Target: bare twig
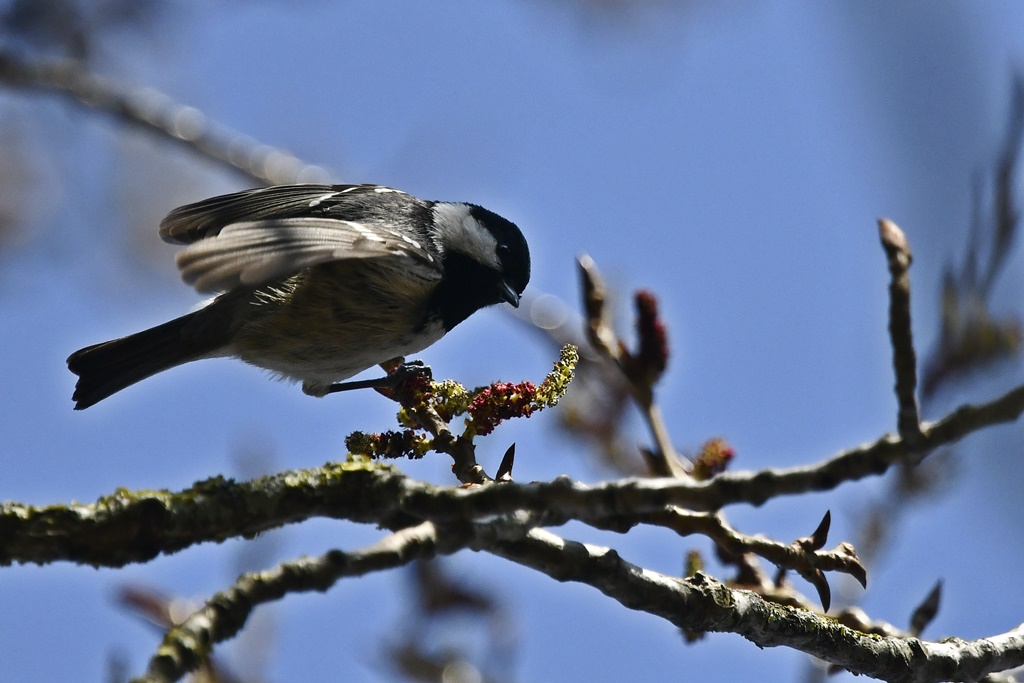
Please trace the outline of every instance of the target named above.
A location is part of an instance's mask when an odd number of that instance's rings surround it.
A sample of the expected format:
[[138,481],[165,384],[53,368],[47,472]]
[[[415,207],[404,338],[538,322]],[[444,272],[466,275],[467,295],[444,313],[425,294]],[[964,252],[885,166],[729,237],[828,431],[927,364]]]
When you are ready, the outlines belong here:
[[732,554],[753,553],[781,568],[791,569],[802,575],[818,570],[827,571],[837,571],[851,575],[862,585],[866,585],[866,573],[852,546],[846,543],[841,543],[831,550],[814,549],[795,543],[788,545],[760,536],[751,536],[740,533],[731,528],[720,513],[697,513],[672,506],[664,511],[643,516],[644,523],[668,527],[682,536],[699,533],[712,539]]
[[[841,543],[831,550],[822,550],[825,541],[821,540],[822,546],[812,547],[798,540],[788,545],[760,535],[753,536],[740,533],[731,527],[721,512],[695,512],[675,506],[668,506],[661,510],[639,514],[624,511],[616,515],[602,518],[590,517],[585,520],[588,525],[605,530],[624,533],[641,524],[663,527],[673,531],[682,537],[698,534],[708,537],[729,554],[737,556],[750,553],[771,562],[780,568],[792,570],[803,576],[818,571],[838,571],[853,576],[862,586],[866,586],[866,571],[851,544]],[[570,522],[570,517],[557,518],[557,513],[549,510],[544,517],[545,527]]]
[[917,380],[916,355],[913,343],[910,310],[910,288],[909,269],[912,258],[906,237],[897,225],[888,219],[880,218],[878,224],[881,241],[887,257],[891,278],[889,289],[890,302],[889,315],[889,329],[893,351],[893,360],[896,378],[895,389],[899,406],[897,423],[898,431],[905,442],[912,445],[922,438],[916,392]]
[[617,360],[619,352],[619,343],[611,322],[607,306],[608,292],[605,282],[592,258],[586,254],[580,254],[577,259],[580,278],[585,318],[585,330],[588,340],[593,347],[609,359]]

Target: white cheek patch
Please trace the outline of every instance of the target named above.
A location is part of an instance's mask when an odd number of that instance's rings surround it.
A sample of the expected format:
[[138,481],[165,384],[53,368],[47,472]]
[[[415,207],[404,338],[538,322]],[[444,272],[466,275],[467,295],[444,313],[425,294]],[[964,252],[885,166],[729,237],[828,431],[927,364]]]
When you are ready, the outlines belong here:
[[436,204],[433,208],[436,229],[439,235],[439,245],[442,250],[448,249],[458,251],[481,263],[500,271],[501,265],[496,253],[497,241],[491,232],[480,224],[471,214],[471,207],[463,204]]

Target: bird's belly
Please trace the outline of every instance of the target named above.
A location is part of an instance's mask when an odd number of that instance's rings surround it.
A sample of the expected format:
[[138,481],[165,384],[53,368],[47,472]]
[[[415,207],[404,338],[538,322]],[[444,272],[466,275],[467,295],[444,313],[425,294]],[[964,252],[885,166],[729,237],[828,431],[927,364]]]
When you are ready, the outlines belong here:
[[253,301],[253,314],[244,321],[234,339],[232,352],[244,361],[269,370],[283,377],[314,385],[325,385],[346,379],[373,366],[397,357],[418,353],[440,339],[445,332],[440,320],[432,319],[426,310],[433,283],[399,278],[405,287],[396,287],[394,274],[370,272],[355,273],[332,264],[335,268],[315,270],[303,278],[259,291]]
[[247,339],[245,343],[235,345],[236,354],[244,361],[269,370],[289,379],[320,384],[328,384],[346,379],[373,366],[400,356],[409,356],[425,349],[443,336],[443,329],[439,324],[429,325],[418,333],[398,337],[367,332],[356,334],[351,329],[337,329],[337,334],[309,333],[297,338],[277,334],[266,336],[259,340]]

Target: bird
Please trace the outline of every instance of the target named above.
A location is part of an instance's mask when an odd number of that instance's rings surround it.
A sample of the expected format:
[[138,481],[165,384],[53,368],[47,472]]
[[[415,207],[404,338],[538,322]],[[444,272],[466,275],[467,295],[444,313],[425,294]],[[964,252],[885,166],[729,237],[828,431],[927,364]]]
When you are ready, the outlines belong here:
[[172,210],[161,223],[158,232],[165,241],[185,245],[175,258],[183,280],[200,292],[216,295],[199,309],[157,326],[124,337],[84,347],[67,357],[68,369],[79,377],[72,397],[79,411],[159,372],[200,359],[228,356],[268,370],[276,377],[301,383],[303,392],[314,397],[361,386],[375,386],[374,382],[342,382],[366,369],[423,351],[479,309],[505,302],[517,307],[530,278],[530,252],[522,231],[512,222],[476,204],[424,200],[391,187],[369,184],[295,184],[256,188],[210,198]]

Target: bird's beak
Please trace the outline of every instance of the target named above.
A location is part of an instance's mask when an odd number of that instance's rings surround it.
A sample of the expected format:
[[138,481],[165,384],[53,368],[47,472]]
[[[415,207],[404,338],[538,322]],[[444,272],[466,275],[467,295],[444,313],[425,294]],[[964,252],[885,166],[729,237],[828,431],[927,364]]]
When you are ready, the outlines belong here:
[[518,308],[520,303],[520,296],[510,284],[506,281],[502,281],[499,286],[499,292],[502,299],[510,304],[514,307]]

